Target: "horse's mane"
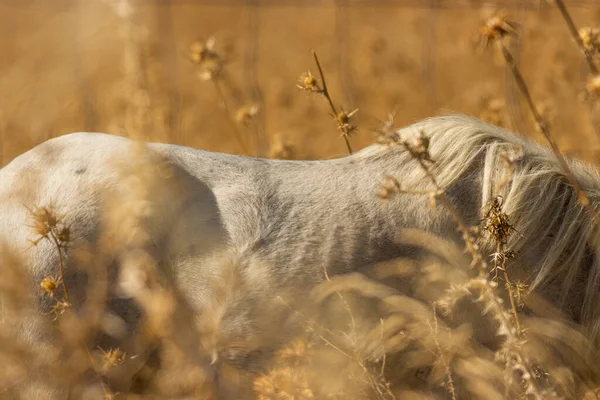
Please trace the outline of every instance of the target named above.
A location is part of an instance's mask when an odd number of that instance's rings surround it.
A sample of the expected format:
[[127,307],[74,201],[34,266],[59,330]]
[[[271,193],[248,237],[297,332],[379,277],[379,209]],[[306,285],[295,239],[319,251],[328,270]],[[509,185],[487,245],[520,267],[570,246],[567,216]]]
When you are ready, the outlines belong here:
[[[600,258],[597,251],[598,244],[596,223],[579,200],[576,192],[569,183],[552,151],[522,136],[518,136],[474,118],[462,116],[448,116],[427,119],[399,130],[398,135],[413,135],[422,130],[430,139],[430,153],[435,161],[433,172],[442,187],[459,186],[469,171],[477,170],[477,178],[480,182],[480,203],[483,207],[499,194],[502,198],[502,208],[510,217],[518,233],[511,236],[508,247],[524,260],[529,274],[530,289],[539,289],[591,330],[592,337],[600,334]],[[600,176],[595,168],[581,161],[569,159],[568,163],[578,182],[589,198],[593,208],[600,211]],[[377,145],[357,154],[359,158],[383,157],[384,147]],[[402,177],[407,186],[411,181],[416,184],[424,178],[415,168]],[[504,159],[519,152],[523,155],[512,166]],[[460,211],[462,205],[456,204]]]

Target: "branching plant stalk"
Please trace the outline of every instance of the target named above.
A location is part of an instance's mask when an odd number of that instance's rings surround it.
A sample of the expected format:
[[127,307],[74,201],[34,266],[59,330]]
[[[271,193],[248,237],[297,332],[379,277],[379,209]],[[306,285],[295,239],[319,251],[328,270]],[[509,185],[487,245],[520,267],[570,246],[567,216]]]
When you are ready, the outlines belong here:
[[[457,225],[457,230],[463,237],[467,251],[472,257],[471,267],[478,267],[478,279],[487,283],[478,286],[489,302],[488,307],[501,326],[507,327],[503,332],[507,343],[519,343],[520,328],[504,312],[505,308],[500,298],[496,294],[494,288],[488,280],[488,266],[481,253],[478,245],[470,230],[437,180],[430,167],[422,157],[417,157],[407,141],[401,141],[402,146],[409,152],[418,163],[434,187],[434,191],[429,192],[448,212]],[[528,393],[537,399],[544,399],[543,391],[534,379],[535,375],[533,369],[518,347],[513,345],[508,347],[510,353],[511,367],[523,371],[521,375],[527,387]],[[512,325],[516,325],[516,330],[510,329]]]
[[[600,72],[596,64],[593,59],[593,56],[589,49],[585,44],[582,37],[579,33],[575,24],[563,0],[554,0],[567,26],[572,37],[576,42],[578,47],[583,54],[591,73],[595,76],[599,74]],[[600,127],[593,120],[593,127],[597,136],[600,137]],[[591,103],[587,105],[590,106],[590,112],[593,114],[597,112]]]
[[433,316],[434,326],[429,328],[432,330],[434,343],[435,343],[439,358],[443,365],[446,375],[446,379],[447,389],[451,396],[452,400],[457,400],[456,390],[454,385],[454,381],[452,376],[452,372],[448,361],[444,356],[443,351],[439,342],[437,338],[438,332],[438,324],[437,313],[435,307],[433,309]]
[[[321,94],[326,98],[333,113],[336,118],[339,115],[328,90],[324,74],[316,52],[313,49],[313,54],[320,76],[322,84],[322,89]],[[343,137],[349,154],[353,153],[348,137],[348,134],[344,131],[342,135]]]
[[[344,307],[348,314],[350,318],[351,322],[351,342],[356,346],[356,321],[354,315],[350,306],[343,296],[338,290],[334,290],[336,294],[342,302]],[[330,278],[327,270],[327,266],[325,264],[324,269],[324,275],[327,282],[332,283]]]
[[68,288],[65,280],[64,269],[64,264],[62,252],[63,247],[60,243],[58,239],[53,230],[50,230],[50,236],[57,250],[59,261],[59,270],[60,278],[63,289],[65,295],[65,299],[70,306],[71,304]]
[[[473,259],[472,266],[478,268],[479,272],[479,278],[487,281],[487,277],[488,267],[480,252],[476,243],[470,231],[460,216],[443,190],[439,187],[436,197],[440,203],[448,210],[457,224],[457,230],[462,234],[467,250],[471,255]],[[527,359],[516,346],[511,346],[510,350],[513,356],[517,359],[525,373],[522,375],[530,392],[533,397],[540,400],[544,398],[543,392],[534,379],[535,374]],[[509,318],[505,314],[503,305],[490,285],[480,285],[481,290],[487,291],[487,297],[493,307],[494,315],[498,322],[509,328],[512,324]],[[516,333],[510,329],[505,329],[506,342],[517,343],[519,339],[518,335],[519,329]]]
[[555,0],[556,5],[566,23],[570,33],[573,38],[576,42],[579,48],[583,54],[590,70],[594,75],[600,74],[600,71],[594,62],[592,55],[585,45],[581,37],[578,32],[577,28],[565,5],[563,0]]
[[[72,307],[69,294],[68,287],[65,280],[64,267],[64,261],[62,253],[65,248],[65,245],[61,243],[54,229],[49,229],[49,237],[56,248],[59,261],[59,269],[61,284],[62,284],[66,302],[67,302],[69,307]],[[82,340],[81,344],[85,351],[92,369],[97,375],[106,399],[112,398],[113,395],[103,382],[102,375],[99,371],[94,360],[88,345]]]
[[535,105],[527,85],[523,77],[510,52],[502,41],[498,41],[502,54],[514,77],[518,87],[524,97],[533,116],[537,127],[543,135],[559,163],[560,166],[567,179],[574,189],[581,203],[600,227],[600,215],[592,206],[588,196],[583,190],[577,181],[573,173],[567,163],[565,158],[551,134],[548,125],[544,122],[542,117]]
[[[520,321],[518,315],[518,309],[517,305],[515,301],[516,294],[514,292],[514,287],[510,279],[506,266],[506,258],[504,255],[504,245],[498,241],[496,249],[496,256],[494,260],[494,267],[495,271],[502,270],[503,272],[506,288],[509,296],[511,307],[515,323],[517,330],[517,335],[520,335],[522,332]],[[499,264],[499,258],[501,261]]]
[[[388,398],[395,400],[395,396],[386,385],[382,385],[386,388],[385,394],[381,387],[381,383],[376,381],[369,371],[362,358],[358,350],[358,345],[356,335],[356,321],[354,315],[350,306],[338,289],[334,291],[341,301],[351,320],[351,334],[349,335],[353,350],[353,357],[351,357],[363,370],[368,378],[370,386],[376,391],[379,398],[384,400]],[[331,280],[325,265],[324,267],[324,274],[327,282],[331,283]]]

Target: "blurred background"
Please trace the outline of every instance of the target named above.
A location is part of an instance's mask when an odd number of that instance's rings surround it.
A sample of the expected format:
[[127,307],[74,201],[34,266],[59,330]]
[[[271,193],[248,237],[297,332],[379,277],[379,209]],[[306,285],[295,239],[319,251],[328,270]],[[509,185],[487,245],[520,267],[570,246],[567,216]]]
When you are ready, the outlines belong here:
[[[358,110],[354,117],[358,130],[349,138],[355,151],[374,142],[378,126],[394,111],[398,127],[434,115],[458,112],[479,117],[541,141],[529,112],[500,54],[493,48],[477,53],[476,35],[485,17],[495,10],[504,10],[521,33],[509,46],[528,83],[537,106],[548,121],[562,150],[594,162],[600,161],[596,105],[583,95],[588,77],[588,69],[558,10],[544,1],[513,0],[483,1],[447,0],[239,0],[0,0],[0,152],[2,165],[29,148],[49,138],[77,131],[97,131],[185,145],[208,150],[265,157],[308,159],[330,158],[347,154],[325,98],[298,89],[298,77],[309,70],[318,76],[311,50],[317,51],[335,104],[347,111]],[[577,27],[600,25],[600,1],[566,1]],[[219,59],[219,77],[212,79],[204,74],[196,56],[200,53]]]

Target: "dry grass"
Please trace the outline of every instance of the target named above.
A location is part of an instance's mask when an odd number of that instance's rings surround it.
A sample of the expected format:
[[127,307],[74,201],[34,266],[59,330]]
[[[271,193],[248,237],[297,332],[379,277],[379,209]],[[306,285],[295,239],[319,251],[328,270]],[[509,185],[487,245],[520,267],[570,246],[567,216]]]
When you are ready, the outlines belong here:
[[[436,9],[383,6],[376,7],[286,6],[204,5],[171,1],[159,6],[147,1],[136,3],[135,23],[145,29],[139,51],[153,128],[144,134],[145,138],[229,153],[243,153],[233,133],[230,117],[224,111],[211,82],[201,82],[188,55],[191,43],[215,37],[215,48],[227,64],[227,79],[222,84],[231,112],[256,104],[260,111],[250,126],[238,127],[250,153],[266,156],[281,142],[298,158],[318,159],[346,154],[346,147],[330,132],[331,117],[320,101],[297,94],[294,86],[300,72],[310,69],[318,74],[310,53],[313,48],[319,55],[334,100],[348,111],[358,108],[357,123],[361,128],[351,139],[355,151],[373,142],[372,133],[391,110],[396,110],[396,121],[401,126],[441,112],[455,111],[477,116],[494,114],[508,127],[541,140],[525,110],[517,108],[519,96],[510,76],[506,76],[503,59],[477,54],[474,36],[486,9],[463,7]],[[0,91],[7,94],[0,99],[3,165],[19,154],[50,137],[81,130],[125,134],[128,99],[125,92],[123,22],[105,2],[37,1],[0,3],[0,24],[4,40],[0,41]],[[514,44],[515,56],[531,86],[532,96],[551,120],[561,150],[595,161],[598,143],[589,112],[581,97],[583,83],[587,80],[585,64],[558,11],[542,3],[527,10],[509,9],[511,18],[523,26],[522,40]],[[597,27],[598,9],[591,6],[570,9],[579,27]],[[281,40],[281,32],[286,32],[286,40]]]
[[[2,252],[2,322],[0,326],[0,397],[13,398],[15,389],[33,375],[50,386],[69,386],[73,398],[256,398],[260,399],[595,398],[600,381],[596,350],[579,329],[548,306],[544,317],[532,314],[526,304],[536,296],[509,276],[511,256],[507,238],[515,232],[497,197],[478,228],[466,225],[432,172],[427,135],[400,139],[392,128],[445,109],[473,114],[548,141],[561,161],[566,151],[597,162],[596,117],[599,88],[596,65],[600,47],[597,30],[577,27],[573,20],[594,26],[596,9],[575,9],[565,15],[547,7],[513,10],[518,22],[496,13],[481,26],[481,9],[450,10],[353,7],[202,6],[169,2],[160,5],[118,1],[53,5],[36,0],[27,5],[0,3],[0,25],[17,39],[1,41],[5,55],[0,87],[11,95],[0,98],[0,134],[4,164],[26,149],[50,137],[77,130],[107,131],[139,139],[177,143],[220,151],[285,158],[326,158],[361,148],[375,140],[407,151],[423,170],[432,190],[423,192],[403,187],[396,177],[389,177],[373,201],[385,201],[399,193],[426,196],[452,213],[465,246],[419,231],[399,231],[399,241],[428,251],[427,257],[392,260],[360,273],[330,276],[327,271],[309,294],[283,291],[268,299],[258,298],[235,260],[221,260],[220,276],[214,276],[214,304],[200,316],[160,272],[145,223],[155,206],[169,207],[169,182],[163,164],[147,161],[141,146],[120,173],[126,187],[109,204],[105,228],[95,247],[73,242],[66,210],[56,210],[49,204],[30,204],[33,245],[50,244],[58,256],[57,274],[41,278],[32,297],[22,259],[7,249]],[[47,305],[45,326],[57,340],[36,351],[18,333],[40,298]],[[131,335],[125,334],[122,321],[105,306],[113,281],[139,311],[142,322]],[[63,258],[73,258],[91,278],[85,296],[70,296],[78,289],[66,286]],[[249,303],[252,323],[237,330],[235,314]],[[494,42],[500,52],[477,55],[477,33],[480,50]],[[310,72],[313,46],[321,56],[314,54],[318,75]],[[489,263],[481,249],[487,246],[496,249]],[[517,150],[505,156],[508,167],[519,157]],[[285,28],[290,36],[283,42],[277,32]],[[379,123],[390,110],[395,110],[389,120]],[[587,206],[585,193],[578,189],[581,201]]]

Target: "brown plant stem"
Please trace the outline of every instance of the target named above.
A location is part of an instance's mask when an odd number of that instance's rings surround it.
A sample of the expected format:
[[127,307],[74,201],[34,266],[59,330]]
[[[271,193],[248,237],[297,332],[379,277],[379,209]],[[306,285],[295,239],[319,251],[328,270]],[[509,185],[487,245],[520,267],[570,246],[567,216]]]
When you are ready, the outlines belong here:
[[[330,107],[335,117],[337,118],[338,112],[333,102],[330,94],[327,87],[325,77],[317,55],[313,49],[313,56],[315,60],[320,76],[323,88],[321,92],[328,101]],[[353,154],[353,152],[348,138],[348,134],[344,131],[342,135],[343,137],[349,154]]]
[[54,244],[56,246],[59,259],[59,270],[61,282],[62,283],[66,301],[71,305],[68,288],[66,284],[64,272],[64,264],[63,260],[62,251],[63,246],[60,243],[53,230],[50,230],[50,235]]
[[[494,268],[497,274],[498,269],[500,269],[503,271],[504,278],[510,301],[512,313],[513,313],[515,323],[517,330],[517,335],[520,335],[522,332],[520,321],[518,315],[518,310],[517,305],[515,302],[515,297],[511,280],[509,278],[508,272],[506,266],[506,257],[500,256],[504,251],[503,245],[498,241],[496,249],[496,257],[494,260]],[[501,265],[498,265],[498,257],[502,257]]]
[[457,400],[456,390],[454,384],[452,373],[449,362],[444,356],[441,346],[437,338],[438,332],[438,324],[437,313],[435,307],[433,309],[433,316],[434,326],[430,328],[433,334],[433,339],[441,361],[444,367],[446,375],[446,379],[447,389],[451,396],[452,400]]
[[499,45],[503,56],[513,75],[519,89],[526,100],[535,120],[536,125],[550,146],[565,176],[576,192],[580,202],[600,227],[600,215],[592,206],[588,196],[583,190],[577,181],[573,173],[567,163],[565,158],[551,134],[548,125],[544,122],[542,117],[534,103],[527,85],[523,77],[510,52],[500,40]]
[[[488,266],[481,253],[478,245],[473,237],[472,233],[455,207],[452,202],[438,182],[429,165],[421,158],[415,158],[424,172],[435,188],[430,194],[449,212],[451,217],[457,225],[458,232],[462,234],[467,251],[472,257],[471,267],[477,267],[479,277],[487,282],[488,270]],[[517,347],[513,346],[510,348],[511,356],[515,358],[523,371],[524,371],[523,378],[527,383],[529,392],[535,399],[544,399],[543,392],[534,379],[533,369],[525,357]],[[499,298],[497,297],[493,288],[490,284],[486,284],[480,287],[482,291],[487,291],[489,300],[493,307],[495,317],[501,325],[509,328],[512,324],[504,311],[504,306]],[[519,338],[520,326],[515,324],[518,330],[514,332],[510,329],[506,329],[505,333],[507,340],[513,343],[517,343]],[[409,153],[414,154],[411,150],[410,145],[406,142],[402,140],[401,144]]]
[[579,48],[583,54],[590,70],[595,76],[600,72],[598,68],[594,63],[593,58],[591,54],[584,44],[573,20],[565,5],[563,0],[555,0],[556,5],[566,23],[571,35],[576,42]]
[[[71,304],[67,283],[66,285],[64,270],[64,262],[62,252],[64,246],[58,238],[54,230],[50,229],[49,235],[57,250],[58,255],[59,259],[59,270],[61,282],[62,283],[66,301],[69,305],[69,307],[72,307],[72,302]],[[105,396],[106,399],[112,398],[112,394],[105,384],[102,379],[102,374],[99,372],[88,345],[83,339],[81,342],[81,344],[84,349],[90,363],[92,369],[96,374]]]

